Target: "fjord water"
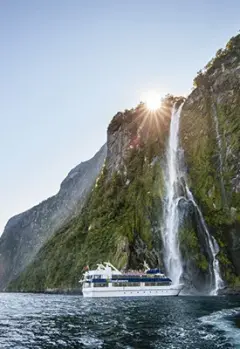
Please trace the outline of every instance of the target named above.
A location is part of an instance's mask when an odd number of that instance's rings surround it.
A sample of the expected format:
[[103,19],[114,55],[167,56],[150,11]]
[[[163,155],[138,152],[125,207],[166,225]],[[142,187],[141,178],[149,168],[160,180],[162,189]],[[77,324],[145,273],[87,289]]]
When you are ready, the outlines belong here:
[[163,297],[108,299],[86,299],[79,296],[47,295],[19,294],[0,294],[0,349],[32,349],[97,348],[110,349],[114,348],[137,349],[145,348],[164,349],[228,349],[240,347],[240,331],[238,327],[240,318],[240,298],[216,297]]

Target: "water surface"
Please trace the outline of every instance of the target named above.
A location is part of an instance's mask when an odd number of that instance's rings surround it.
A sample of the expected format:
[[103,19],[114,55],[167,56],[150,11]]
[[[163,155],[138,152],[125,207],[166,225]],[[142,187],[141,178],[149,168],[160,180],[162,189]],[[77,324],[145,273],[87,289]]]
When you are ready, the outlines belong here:
[[86,348],[130,348],[189,349],[212,349],[219,348],[223,349],[240,348],[240,298],[216,297],[167,297],[112,299],[85,299],[79,296],[47,295],[19,294],[0,294],[0,348],[7,349],[11,348],[20,349]]

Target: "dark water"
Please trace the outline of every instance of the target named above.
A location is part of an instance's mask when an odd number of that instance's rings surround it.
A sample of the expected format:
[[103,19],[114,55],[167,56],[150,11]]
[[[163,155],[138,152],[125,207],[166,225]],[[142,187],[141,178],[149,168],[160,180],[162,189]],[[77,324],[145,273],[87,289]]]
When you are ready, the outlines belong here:
[[67,348],[71,349],[78,348],[130,348],[190,349],[240,348],[240,331],[239,327],[240,311],[240,298],[212,297],[170,297],[115,299],[86,299],[76,296],[65,296],[18,294],[0,294],[0,348],[33,349]]

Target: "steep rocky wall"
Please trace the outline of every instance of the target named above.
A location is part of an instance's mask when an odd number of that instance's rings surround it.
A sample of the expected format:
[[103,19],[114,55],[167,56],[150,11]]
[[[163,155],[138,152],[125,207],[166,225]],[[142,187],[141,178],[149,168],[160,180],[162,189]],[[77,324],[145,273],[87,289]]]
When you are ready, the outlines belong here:
[[[182,110],[180,131],[181,135],[181,142],[184,152],[188,175],[188,181],[196,200],[200,206],[211,233],[216,239],[221,250],[218,255],[224,280],[231,285],[239,284],[240,266],[240,146],[240,35],[228,42],[228,48],[211,63],[204,73],[200,73],[197,79],[197,87],[187,99]],[[187,258],[191,258],[190,251]]]
[[9,281],[15,278],[33,259],[39,250],[43,245],[53,234],[57,230],[67,221],[81,211],[87,196],[103,165],[106,155],[106,145],[104,145],[96,155],[90,160],[82,163],[73,169],[62,183],[58,194],[50,198],[29,210],[14,217],[9,220],[0,239],[0,290],[5,288]]
[[101,173],[97,179],[93,190],[81,214],[77,216],[68,224],[60,229],[39,252],[35,260],[17,280],[10,285],[9,290],[43,290],[51,288],[67,288],[76,287],[84,267],[87,263],[92,268],[98,263],[109,260],[118,268],[142,268],[145,259],[151,266],[162,265],[161,252],[161,245],[158,219],[161,214],[162,205],[163,189],[161,161],[163,160],[165,143],[170,120],[171,106],[167,105],[162,112],[150,113],[142,103],[137,108],[117,114],[109,125],[107,143],[108,152],[106,161]]
[[[76,287],[84,266],[94,267],[96,263],[109,260],[119,268],[141,268],[144,259],[152,266],[163,266],[163,249],[160,230],[163,205],[165,200],[163,170],[172,104],[176,99],[169,97],[161,109],[154,113],[149,112],[142,102],[134,109],[116,114],[108,127],[107,154],[106,162],[84,207],[68,224],[62,226],[40,250],[35,259],[17,279],[9,285],[9,290],[42,291],[46,289],[67,288]],[[213,274],[213,258],[199,212],[186,195],[186,180],[204,217],[210,233],[216,240],[220,249],[217,257],[220,263],[222,277],[227,285],[232,287],[240,284],[240,158],[240,35],[230,40],[225,50],[220,50],[217,55],[195,79],[196,88],[187,99],[182,110],[180,129],[180,141],[183,151],[179,152],[181,167],[178,180],[179,192],[183,199],[179,201],[180,226],[179,238],[185,281],[199,290],[209,291]],[[178,102],[183,102],[181,97]]]

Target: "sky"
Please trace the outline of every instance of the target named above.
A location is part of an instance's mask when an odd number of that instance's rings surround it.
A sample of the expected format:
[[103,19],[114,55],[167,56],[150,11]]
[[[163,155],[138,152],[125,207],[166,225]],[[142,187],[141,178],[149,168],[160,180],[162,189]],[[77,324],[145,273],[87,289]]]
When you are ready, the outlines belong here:
[[0,180],[0,236],[9,218],[37,204],[58,191],[61,183],[71,169],[81,162],[91,158],[106,141],[106,129],[111,119],[118,111],[134,107],[142,98],[143,93],[153,89],[162,96],[168,93],[179,95],[186,95],[191,92],[193,78],[226,42],[239,31],[240,2],[236,0],[167,0],[4,0],[0,0],[0,41],[1,45],[0,72],[0,159],[1,163]]

